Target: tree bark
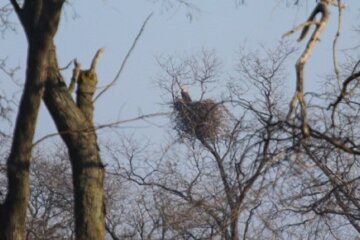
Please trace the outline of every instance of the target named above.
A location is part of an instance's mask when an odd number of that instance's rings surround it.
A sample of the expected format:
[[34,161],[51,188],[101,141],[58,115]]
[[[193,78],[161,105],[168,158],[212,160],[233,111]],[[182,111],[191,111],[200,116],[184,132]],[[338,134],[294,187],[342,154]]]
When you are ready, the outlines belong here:
[[234,218],[236,219],[231,219],[231,240],[240,240],[238,221],[238,217]]
[[44,85],[47,64],[46,60],[48,51],[58,27],[63,1],[50,0],[46,1],[38,0],[29,0],[24,2],[22,9],[15,0],[11,1],[24,28],[28,42],[28,48],[26,74],[25,84],[19,107],[10,154],[7,161],[8,192],[4,202],[0,207],[0,239],[24,239],[25,235],[25,222],[27,207],[29,196],[29,170],[34,132],[41,100],[43,95]]
[[95,90],[97,81],[95,70],[81,71],[79,75],[77,93],[77,103],[72,99],[71,94],[60,74],[58,70],[55,48],[53,48],[49,57],[48,77],[46,84],[44,98],[45,103],[54,121],[61,136],[68,148],[73,172],[73,180],[75,204],[75,227],[76,239],[83,240],[100,240],[105,238],[105,216],[104,193],[103,185],[104,181],[104,167],[100,158],[96,135],[92,120],[93,116],[93,106],[92,97]]

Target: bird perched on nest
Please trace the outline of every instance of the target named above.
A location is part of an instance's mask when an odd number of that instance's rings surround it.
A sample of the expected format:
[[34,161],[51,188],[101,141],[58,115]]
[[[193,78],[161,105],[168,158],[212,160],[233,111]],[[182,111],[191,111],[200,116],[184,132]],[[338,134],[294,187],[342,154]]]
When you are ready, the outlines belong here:
[[210,99],[192,101],[187,88],[184,86],[180,86],[181,98],[175,98],[173,106],[174,110],[173,120],[174,122],[174,128],[178,133],[180,137],[184,137],[190,139],[196,138],[203,142],[206,141],[215,141],[222,133],[225,126],[224,108],[217,103]]
[[181,88],[181,95],[183,100],[185,104],[187,104],[192,102],[192,100],[189,94],[188,89],[187,87],[183,86]]

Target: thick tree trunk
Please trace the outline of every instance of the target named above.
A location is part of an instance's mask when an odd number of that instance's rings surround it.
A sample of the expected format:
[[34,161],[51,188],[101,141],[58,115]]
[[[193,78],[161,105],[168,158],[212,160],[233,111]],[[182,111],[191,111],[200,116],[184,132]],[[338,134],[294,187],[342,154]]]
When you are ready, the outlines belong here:
[[43,77],[41,77],[45,67],[44,57],[46,53],[46,49],[39,50],[37,47],[30,47],[28,56],[27,79],[23,95],[20,103],[19,110],[15,127],[14,136],[11,151],[7,163],[8,187],[8,193],[1,210],[0,229],[0,239],[23,239],[24,237],[26,211],[29,197],[29,169],[33,139],[37,117],[43,91]]
[[55,49],[49,55],[49,72],[45,90],[44,99],[45,103],[53,118],[60,134],[68,148],[73,171],[73,179],[75,203],[75,225],[76,239],[87,240],[100,240],[105,238],[105,216],[104,193],[103,185],[104,179],[104,167],[101,161],[92,119],[93,113],[93,109],[92,96],[96,87],[96,75],[94,71],[82,71],[79,77],[77,95],[77,104],[72,98],[70,92],[58,71]]
[[39,108],[43,93],[47,62],[46,62],[48,50],[51,45],[54,36],[57,30],[63,1],[48,1],[46,2],[40,1],[25,1],[23,8],[20,8],[16,1],[11,1],[21,21],[26,33],[29,45],[28,53],[25,86],[21,99],[16,122],[11,150],[7,163],[8,189],[7,195],[5,201],[0,207],[0,239],[4,240],[7,239],[24,239],[25,229],[25,221],[29,195],[29,169],[31,156],[32,144]]

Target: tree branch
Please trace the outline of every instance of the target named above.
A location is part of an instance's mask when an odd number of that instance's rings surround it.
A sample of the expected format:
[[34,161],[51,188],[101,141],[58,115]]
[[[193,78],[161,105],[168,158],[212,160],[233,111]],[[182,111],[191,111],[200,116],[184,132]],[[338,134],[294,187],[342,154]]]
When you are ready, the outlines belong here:
[[19,5],[17,1],[15,0],[10,0],[11,3],[16,13],[21,21],[22,21],[23,15],[22,10]]
[[343,10],[344,8],[342,7],[341,0],[337,0],[338,2],[338,26],[337,31],[334,38],[333,43],[333,59],[334,71],[340,88],[341,82],[341,80],[339,66],[337,60],[337,43],[341,33],[342,27],[342,20]]
[[[170,114],[172,114],[168,112],[162,112],[158,113],[155,113],[143,115],[134,118],[123,120],[116,121],[111,123],[98,125],[93,128],[85,128],[78,131],[79,132],[89,132],[106,128],[110,128],[123,124],[140,120],[144,120],[149,118],[162,116],[166,116]],[[36,141],[33,143],[33,147],[50,138],[64,134],[70,133],[72,132],[63,131],[62,131],[54,133],[48,134],[40,138]]]
[[127,62],[136,46],[138,41],[140,38],[148,22],[153,15],[153,13],[150,13],[143,23],[142,27],[141,28],[133,42],[133,43],[122,62],[122,63],[118,72],[113,80],[107,85],[105,87],[94,99],[93,102],[94,102],[111,87],[112,87],[119,78],[122,72],[125,67]]
[[[301,111],[302,130],[304,137],[308,137],[310,133],[309,128],[307,121],[307,108],[304,96],[304,67],[306,63],[311,55],[316,44],[319,39],[322,32],[325,28],[328,22],[329,18],[329,13],[327,7],[331,1],[329,0],[322,0],[317,5],[311,14],[307,22],[313,22],[317,14],[321,13],[322,15],[321,19],[309,41],[304,51],[298,60],[295,66],[296,68],[296,90],[294,95],[291,101],[290,106],[289,112],[287,116],[288,120],[295,109],[298,103],[300,103]],[[299,41],[303,40],[306,36],[309,30],[310,25],[305,25],[301,34],[298,40]]]
[[100,48],[97,52],[92,61],[90,71],[95,71],[96,66],[97,62],[105,50],[104,48]]

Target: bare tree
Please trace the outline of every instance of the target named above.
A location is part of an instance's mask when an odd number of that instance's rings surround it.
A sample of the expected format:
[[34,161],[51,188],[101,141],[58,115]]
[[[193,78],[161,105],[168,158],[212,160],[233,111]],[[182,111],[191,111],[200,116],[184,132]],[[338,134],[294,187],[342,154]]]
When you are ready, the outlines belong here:
[[[277,81],[283,77],[283,63],[294,50],[293,48],[279,48],[272,52],[268,52],[267,59],[260,59],[253,55],[247,55],[242,58],[238,69],[241,77],[251,78],[248,83],[253,85],[258,92],[257,103],[253,102],[238,92],[242,83],[229,85],[229,99],[218,103],[224,106],[225,124],[224,128],[215,139],[209,139],[196,135],[189,136],[186,132],[180,133],[156,160],[154,154],[148,154],[136,143],[124,144],[119,151],[121,155],[114,155],[114,160],[119,161],[123,158],[129,159],[126,166],[121,162],[117,163],[114,174],[118,175],[148,189],[156,189],[154,198],[157,204],[161,203],[162,209],[159,220],[167,228],[167,233],[160,239],[169,239],[176,236],[186,239],[212,238],[227,239],[239,239],[244,236],[249,237],[250,222],[255,221],[250,216],[261,205],[262,194],[270,183],[268,179],[268,172],[284,159],[286,144],[281,139],[273,141],[279,137],[277,122],[281,116],[279,112],[277,98],[278,85]],[[211,83],[217,80],[218,74],[216,68],[222,65],[207,51],[203,51],[200,57],[192,56],[179,63],[166,59],[167,64],[160,64],[165,71],[160,83],[171,95],[171,99],[177,99],[180,84],[192,84],[194,90],[197,82],[200,91],[200,101],[205,101],[206,92],[200,90],[211,89]],[[141,156],[152,156],[153,159],[147,159]],[[246,219],[250,219],[246,225],[242,224]],[[260,60],[263,65],[256,65]]]
[[28,209],[28,215],[26,223],[26,239],[74,239],[75,234],[74,231],[73,208],[73,192],[71,178],[71,168],[66,149],[62,145],[53,147],[53,152],[46,152],[42,149],[37,149],[32,161],[30,183],[31,194]]

